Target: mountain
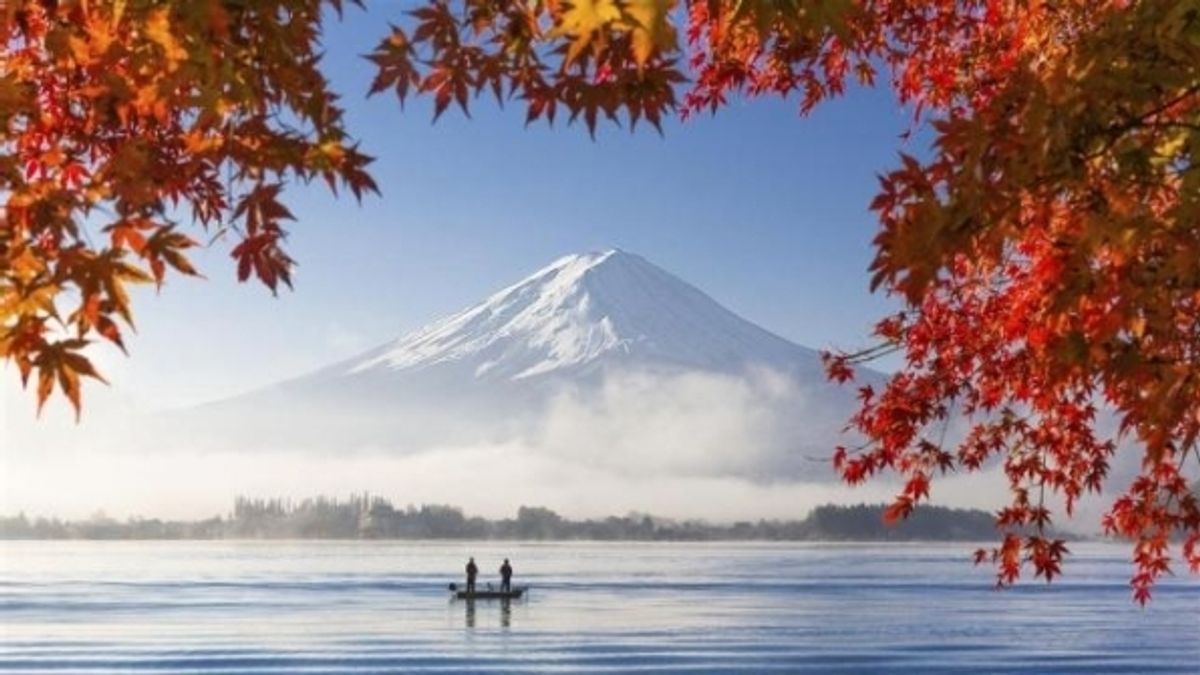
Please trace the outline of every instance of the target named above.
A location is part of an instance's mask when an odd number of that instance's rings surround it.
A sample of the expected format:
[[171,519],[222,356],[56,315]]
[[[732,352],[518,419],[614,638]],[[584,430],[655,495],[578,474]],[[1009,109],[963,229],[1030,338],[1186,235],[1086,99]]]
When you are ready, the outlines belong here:
[[[852,389],[827,384],[817,352],[790,342],[739,317],[696,288],[633,253],[613,250],[565,256],[479,303],[351,359],[256,392],[188,411],[171,422],[201,436],[215,429],[237,429],[239,444],[256,447],[354,450],[362,447],[413,453],[440,446],[545,438],[548,416],[569,410],[574,417],[558,416],[551,429],[558,445],[574,445],[571,434],[604,436],[609,444],[620,445],[651,427],[661,428],[652,445],[695,443],[678,438],[680,429],[694,429],[712,420],[725,420],[717,432],[728,435],[727,445],[748,445],[743,456],[759,458],[753,468],[738,462],[738,472],[768,475],[786,464],[791,473],[806,471],[803,455],[827,455],[854,406]],[[668,451],[646,446],[645,453]]]
[[438,368],[452,370],[464,379],[516,381],[548,377],[578,377],[614,365],[698,369],[727,372],[752,364],[791,371],[798,368],[811,375],[820,375],[818,354],[768,332],[730,312],[700,290],[634,254],[618,250],[565,256],[482,302],[322,373],[322,376],[380,374],[402,375]]

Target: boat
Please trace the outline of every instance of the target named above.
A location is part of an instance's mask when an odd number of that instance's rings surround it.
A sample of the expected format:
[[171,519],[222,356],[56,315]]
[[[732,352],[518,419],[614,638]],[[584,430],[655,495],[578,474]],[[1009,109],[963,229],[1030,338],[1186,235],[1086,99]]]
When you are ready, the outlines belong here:
[[474,591],[468,591],[464,589],[459,589],[456,584],[452,583],[449,586],[450,592],[454,594],[454,598],[460,600],[510,600],[522,598],[528,589],[528,586],[523,587],[515,586],[507,591],[493,588],[490,584],[482,588],[477,587]]

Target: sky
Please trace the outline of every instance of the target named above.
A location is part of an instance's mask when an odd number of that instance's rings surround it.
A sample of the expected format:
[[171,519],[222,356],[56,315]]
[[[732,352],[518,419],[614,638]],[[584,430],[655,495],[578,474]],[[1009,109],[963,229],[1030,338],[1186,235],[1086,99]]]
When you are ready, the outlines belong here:
[[[92,354],[112,385],[87,388],[84,420],[77,425],[60,398],[37,420],[31,393],[20,391],[12,367],[5,366],[0,393],[0,441],[8,497],[47,476],[28,468],[51,453],[81,452],[95,440],[95,418],[135,420],[138,414],[217,400],[298,375],[363,351],[481,299],[567,253],[619,247],[642,256],[697,286],[743,317],[797,343],[816,348],[862,346],[873,322],[892,307],[890,300],[868,293],[868,272],[876,221],[866,208],[878,185],[877,175],[896,164],[897,151],[920,152],[899,139],[911,122],[888,89],[856,90],[802,118],[796,100],[736,100],[716,116],[667,123],[661,136],[646,126],[635,131],[603,126],[592,140],[582,126],[524,126],[519,102],[501,110],[490,98],[477,101],[470,120],[452,108],[434,125],[428,102],[410,99],[403,111],[391,93],[366,99],[372,66],[361,58],[386,31],[386,21],[402,21],[397,3],[364,12],[353,9],[328,25],[326,71],[347,108],[347,126],[376,161],[370,168],[383,193],[356,204],[351,197],[333,198],[323,184],[289,186],[284,199],[297,217],[289,238],[290,252],[299,262],[293,291],[274,297],[263,286],[236,283],[227,243],[219,242],[196,255],[204,280],[172,278],[159,293],[147,288],[135,295],[137,334],[128,339],[129,358],[106,346]],[[27,506],[21,500],[6,499],[0,510]]]

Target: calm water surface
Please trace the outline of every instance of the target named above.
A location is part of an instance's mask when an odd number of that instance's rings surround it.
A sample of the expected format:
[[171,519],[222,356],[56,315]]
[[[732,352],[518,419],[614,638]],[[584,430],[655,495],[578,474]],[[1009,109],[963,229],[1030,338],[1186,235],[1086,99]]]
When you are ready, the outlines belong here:
[[[0,673],[147,673],[594,672],[939,671],[984,672],[1200,672],[1200,582],[1194,576],[1171,580],[1158,587],[1153,604],[1144,610],[1129,602],[1127,548],[1079,544],[1063,581],[994,592],[989,571],[969,565],[970,545],[561,544],[361,542],[1,542],[0,547]],[[470,554],[476,556],[488,582],[504,556],[512,557],[519,581],[533,586],[529,599],[514,604],[449,602],[445,589]]]

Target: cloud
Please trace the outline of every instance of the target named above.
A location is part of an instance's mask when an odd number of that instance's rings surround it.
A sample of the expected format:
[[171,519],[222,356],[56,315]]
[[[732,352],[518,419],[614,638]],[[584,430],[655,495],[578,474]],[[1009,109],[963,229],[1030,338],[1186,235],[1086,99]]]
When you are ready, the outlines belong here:
[[837,441],[838,420],[823,418],[825,411],[814,403],[814,392],[802,390],[792,378],[767,370],[753,370],[741,375],[692,372],[672,375],[635,371],[612,374],[595,390],[573,388],[553,398],[526,444],[547,454],[631,476],[739,477],[770,483],[781,478],[818,480],[832,478],[827,461]]
[[856,501],[883,496],[882,490],[865,493],[833,484],[779,483],[767,486],[743,478],[630,474],[556,458],[520,444],[443,448],[413,456],[366,453],[343,458],[315,455],[177,452],[146,456],[91,452],[65,453],[7,462],[5,469],[9,482],[1,499],[3,511],[85,517],[101,509],[114,516],[138,515],[189,518],[227,512],[236,495],[299,497],[318,494],[343,495],[366,490],[399,503],[453,503],[472,513],[490,516],[511,516],[520,505],[544,505],[574,517],[604,516],[636,511],[668,516],[719,520],[802,517],[812,506],[830,501]]
[[[577,386],[558,390],[524,418],[485,440],[395,445],[384,436],[351,444],[328,419],[281,412],[288,428],[276,428],[271,442],[251,442],[244,431],[264,410],[250,406],[241,425],[234,419],[209,438],[116,415],[43,434],[22,433],[17,445],[6,445],[2,461],[5,483],[0,511],[84,517],[101,508],[116,516],[202,517],[226,511],[236,495],[297,497],[369,491],[400,503],[450,503],[489,517],[511,515],[519,505],[544,505],[576,518],[640,511],[671,517],[720,520],[803,517],[815,504],[881,501],[892,495],[896,485],[883,480],[855,490],[837,483],[827,460],[850,408],[823,389],[806,388],[787,376],[761,369],[740,374],[628,372],[610,373],[593,387]],[[1003,495],[1002,482],[988,478],[986,490],[975,476],[973,481],[943,480],[934,490],[939,502],[994,507]],[[309,436],[306,451],[287,450],[286,434]],[[474,424],[471,415],[448,415],[464,427]]]

